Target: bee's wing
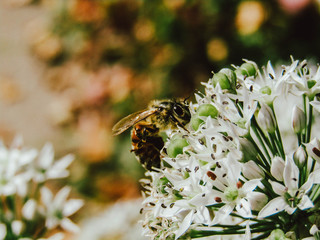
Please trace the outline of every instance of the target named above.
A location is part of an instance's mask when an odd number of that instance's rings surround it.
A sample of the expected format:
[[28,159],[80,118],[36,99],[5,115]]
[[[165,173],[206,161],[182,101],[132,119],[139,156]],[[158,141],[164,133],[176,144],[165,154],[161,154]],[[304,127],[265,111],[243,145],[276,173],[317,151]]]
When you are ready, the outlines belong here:
[[112,134],[115,135],[113,136],[118,135],[125,131],[129,128],[135,124],[156,113],[157,111],[157,109],[152,109],[148,110],[144,110],[137,112],[131,114],[126,117],[125,117],[115,124],[112,129]]

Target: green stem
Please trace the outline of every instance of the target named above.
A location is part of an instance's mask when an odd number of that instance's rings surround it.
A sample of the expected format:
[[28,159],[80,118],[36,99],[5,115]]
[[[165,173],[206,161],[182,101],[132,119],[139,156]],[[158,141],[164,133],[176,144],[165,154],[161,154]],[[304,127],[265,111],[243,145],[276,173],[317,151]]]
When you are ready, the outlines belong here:
[[[306,96],[307,95],[303,94],[303,103],[304,109],[305,119],[308,119],[307,113],[307,109]],[[304,129],[304,133],[302,139],[303,142],[306,142],[307,129],[307,125],[306,125]],[[306,123],[307,124],[307,120]]]
[[[258,156],[259,156],[261,161],[259,162],[260,166],[261,166],[268,172],[270,170],[270,166],[268,161],[260,149],[257,145],[256,143],[250,135],[247,138],[254,146],[258,153]],[[258,157],[256,158],[259,159]]]
[[283,145],[281,134],[280,132],[278,123],[276,115],[274,109],[273,103],[272,102],[271,106],[270,106],[273,112],[276,125],[275,134],[276,140],[277,138],[276,143],[278,150],[279,153],[282,158],[285,159],[285,155]]
[[[271,159],[268,152],[265,147],[264,143],[267,144],[268,148],[269,148],[273,155],[275,155],[276,151],[276,149],[274,149],[268,138],[265,135],[263,131],[257,123],[256,119],[254,118],[252,118],[252,125],[251,123],[252,128],[257,136],[258,137],[259,135],[260,139],[261,140],[259,140],[262,146],[265,150],[267,155],[268,155],[269,159],[271,160]],[[262,140],[261,139],[262,136]],[[261,141],[263,140],[263,142]]]
[[313,107],[310,103],[309,105],[309,111],[308,122],[306,128],[307,129],[306,132],[306,141],[305,141],[306,143],[310,142],[311,135],[312,123]]
[[304,141],[304,137],[303,134],[299,133],[295,134],[297,135],[298,145],[299,146],[301,146],[302,141]]

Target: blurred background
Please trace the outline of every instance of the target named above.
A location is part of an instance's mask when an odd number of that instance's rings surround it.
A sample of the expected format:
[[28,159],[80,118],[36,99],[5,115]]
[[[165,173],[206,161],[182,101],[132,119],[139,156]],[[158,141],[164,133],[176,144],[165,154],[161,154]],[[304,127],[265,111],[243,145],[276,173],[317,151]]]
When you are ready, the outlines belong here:
[[[243,58],[255,61],[260,65],[265,65],[269,59],[274,63],[290,63],[290,54],[296,59],[311,59],[319,63],[320,51],[320,0],[255,0],[249,1],[231,0],[60,0],[0,0],[0,137],[8,144],[16,134],[21,134],[27,146],[41,148],[47,140],[53,143],[58,157],[70,152],[76,155],[67,183],[73,186],[75,193],[86,200],[87,205],[77,217],[83,231],[79,236],[74,236],[69,239],[144,239],[135,235],[139,213],[140,188],[138,179],[144,176],[144,171],[130,151],[130,132],[114,137],[110,134],[114,123],[130,113],[143,109],[151,99],[192,96],[195,89],[201,89],[200,82],[206,81],[212,76],[211,71],[216,71],[231,64],[240,65]],[[107,227],[112,220],[113,228]],[[98,229],[99,222],[104,228]]]

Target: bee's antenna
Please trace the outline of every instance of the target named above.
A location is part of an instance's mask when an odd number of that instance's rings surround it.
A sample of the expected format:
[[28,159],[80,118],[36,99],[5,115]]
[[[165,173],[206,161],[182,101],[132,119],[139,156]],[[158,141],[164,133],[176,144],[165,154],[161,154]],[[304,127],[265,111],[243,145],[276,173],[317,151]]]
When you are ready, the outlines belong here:
[[186,106],[188,103],[188,101],[192,96],[194,94],[190,94],[190,95],[183,99],[183,102]]

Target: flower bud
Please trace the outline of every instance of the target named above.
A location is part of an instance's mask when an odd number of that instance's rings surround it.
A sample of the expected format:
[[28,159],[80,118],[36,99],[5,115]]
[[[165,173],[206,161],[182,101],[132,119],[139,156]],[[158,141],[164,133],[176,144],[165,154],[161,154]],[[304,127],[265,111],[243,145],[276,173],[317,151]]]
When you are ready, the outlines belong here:
[[237,77],[234,71],[228,68],[224,68],[220,70],[219,73],[222,73],[226,75],[230,83],[231,87],[231,89],[235,90],[236,89]]
[[257,71],[255,66],[253,65],[255,64],[249,63],[245,62],[247,63],[243,63],[237,70],[237,72],[241,73],[242,75],[251,76],[255,76]]
[[250,160],[242,165],[242,172],[244,176],[245,177],[250,180],[253,179],[265,178],[263,177],[265,176],[263,171],[254,161]]
[[303,110],[296,105],[295,105],[293,109],[292,116],[292,123],[293,129],[295,133],[301,133],[304,128],[305,128],[306,124],[306,118]]
[[223,89],[231,89],[231,84],[228,78],[224,73],[218,72],[217,74],[216,72],[212,78],[212,82],[215,88],[218,83],[219,83],[219,84],[222,90]]
[[279,181],[283,181],[283,173],[285,165],[285,161],[280,157],[277,156],[273,158],[271,164],[271,173],[273,177]]
[[267,105],[266,104],[262,104],[260,111],[259,110],[257,121],[261,128],[269,133],[275,133],[276,123],[272,109]]
[[203,104],[199,106],[197,110],[197,113],[192,116],[191,119],[191,125],[194,130],[198,130],[199,126],[204,122],[200,117],[201,116],[207,117],[209,116],[212,118],[216,118],[218,115],[218,110],[211,104]]
[[268,238],[270,240],[285,240],[289,238],[286,238],[285,233],[280,229],[277,229],[273,230]]
[[206,116],[206,117],[210,116],[212,118],[216,118],[218,114],[218,110],[211,104],[203,104],[198,107],[197,112],[199,116]]
[[189,145],[185,138],[184,138],[178,134],[175,134],[171,139],[170,143],[167,148],[167,152],[169,157],[175,158],[178,155],[183,153],[183,148]]
[[240,141],[240,149],[243,155],[241,161],[244,162],[248,162],[248,161],[256,159],[257,155],[257,152],[255,147],[254,146],[248,139],[244,138],[240,138],[239,143]]
[[193,114],[195,115],[192,115],[190,122],[191,125],[194,130],[197,131],[199,127],[204,121],[201,119],[200,119],[198,114]]
[[296,151],[295,151],[293,155],[293,159],[295,163],[299,168],[303,167],[306,162],[307,158],[306,152],[305,151],[303,147],[301,146],[300,145]]

